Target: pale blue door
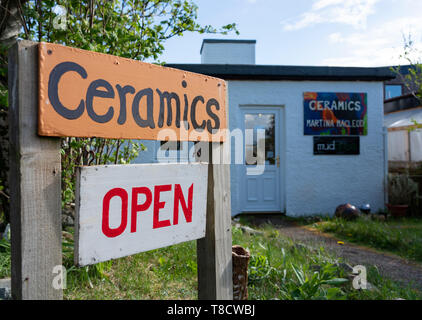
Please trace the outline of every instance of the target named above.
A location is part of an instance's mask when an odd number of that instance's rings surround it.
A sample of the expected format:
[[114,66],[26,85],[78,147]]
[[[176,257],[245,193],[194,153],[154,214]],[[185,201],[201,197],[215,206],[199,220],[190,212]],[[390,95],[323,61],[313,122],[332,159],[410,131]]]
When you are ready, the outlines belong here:
[[[242,182],[240,190],[240,198],[242,212],[282,212],[283,198],[281,190],[281,167],[282,159],[280,159],[280,108],[262,107],[264,108],[248,107],[243,107],[242,109],[244,140],[245,145],[244,154],[244,162],[240,169]],[[261,162],[266,164],[262,166],[256,165],[259,160],[258,150],[258,146],[265,140],[265,147]],[[252,158],[247,157],[252,154]],[[257,131],[261,131],[260,135]]]

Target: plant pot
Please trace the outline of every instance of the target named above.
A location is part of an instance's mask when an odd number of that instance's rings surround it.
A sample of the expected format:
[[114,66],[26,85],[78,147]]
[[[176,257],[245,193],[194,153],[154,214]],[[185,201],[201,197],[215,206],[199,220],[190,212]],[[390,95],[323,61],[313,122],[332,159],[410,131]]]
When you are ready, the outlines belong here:
[[408,205],[400,205],[386,204],[389,212],[390,212],[393,217],[404,217],[407,215]]
[[245,249],[235,244],[232,248],[232,258],[233,276],[232,274],[233,282],[233,300],[247,300],[248,296],[248,292],[247,288],[248,282],[248,264],[250,257],[250,253]]

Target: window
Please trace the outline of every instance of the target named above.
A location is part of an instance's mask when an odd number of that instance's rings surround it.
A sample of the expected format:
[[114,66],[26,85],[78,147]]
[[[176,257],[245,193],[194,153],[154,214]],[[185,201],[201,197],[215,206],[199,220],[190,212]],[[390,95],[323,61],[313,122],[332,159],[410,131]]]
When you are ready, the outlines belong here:
[[254,158],[253,162],[251,162],[252,159],[245,158],[246,165],[256,165],[257,151],[257,145],[258,145],[256,129],[261,129],[265,130],[265,163],[267,164],[274,165],[276,160],[275,149],[275,113],[246,113],[245,116],[245,130],[253,130],[253,136],[252,141],[245,141],[245,156],[248,157],[249,156]]
[[402,85],[385,85],[385,99],[390,99],[402,95]]
[[[165,150],[175,150],[180,151],[182,149],[180,141],[160,141],[160,149]],[[167,148],[163,147],[167,142]]]
[[180,141],[160,141],[160,145],[159,149],[157,153],[157,158],[160,162],[165,161],[177,162],[179,158],[180,154],[180,153],[183,149],[183,146]]

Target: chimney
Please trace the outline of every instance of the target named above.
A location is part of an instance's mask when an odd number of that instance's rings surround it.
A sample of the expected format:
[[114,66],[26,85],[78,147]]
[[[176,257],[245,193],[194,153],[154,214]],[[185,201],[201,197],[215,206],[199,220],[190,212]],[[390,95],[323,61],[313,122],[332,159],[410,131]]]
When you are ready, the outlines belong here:
[[200,53],[201,55],[201,64],[255,64],[255,48],[256,40],[228,40],[208,39],[204,39],[202,44]]

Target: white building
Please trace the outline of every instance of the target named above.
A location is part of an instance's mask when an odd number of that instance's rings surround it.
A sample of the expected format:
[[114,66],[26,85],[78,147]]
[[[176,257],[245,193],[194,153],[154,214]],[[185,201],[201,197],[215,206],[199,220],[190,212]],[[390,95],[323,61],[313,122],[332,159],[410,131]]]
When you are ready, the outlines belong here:
[[[258,175],[245,174],[248,166],[243,160],[240,164],[233,163],[240,149],[233,146],[231,172],[232,215],[248,212],[282,212],[289,216],[321,214],[333,214],[337,205],[348,202],[358,206],[365,203],[370,203],[373,212],[384,208],[385,198],[385,182],[387,167],[385,132],[383,128],[383,81],[394,77],[387,68],[324,67],[268,65],[255,65],[255,40],[213,40],[205,39],[201,48],[201,64],[172,64],[167,66],[226,79],[228,86],[229,129],[243,132],[249,128],[265,128],[265,156],[266,164],[264,172]],[[160,142],[144,142],[149,151],[141,153],[138,162],[150,162],[159,161]],[[174,150],[174,159],[181,154]],[[339,123],[345,124],[341,129]],[[322,111],[327,108],[333,111]]]

